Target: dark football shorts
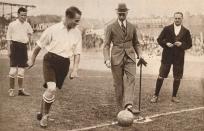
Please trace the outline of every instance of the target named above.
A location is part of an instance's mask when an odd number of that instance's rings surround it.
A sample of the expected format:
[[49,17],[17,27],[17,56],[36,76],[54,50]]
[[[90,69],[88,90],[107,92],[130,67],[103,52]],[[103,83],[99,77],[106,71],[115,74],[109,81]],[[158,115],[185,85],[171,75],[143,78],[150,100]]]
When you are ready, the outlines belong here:
[[11,41],[10,50],[10,67],[28,67],[27,60],[28,60],[27,45],[27,44],[19,42],[13,41]]
[[69,58],[65,58],[50,52],[46,53],[48,54],[45,54],[43,61],[43,73],[45,82],[43,86],[46,88],[47,88],[47,82],[55,82],[57,87],[57,88],[61,89],[65,79],[68,73],[70,64],[70,60]]
[[171,68],[171,65],[173,65],[173,77],[176,79],[181,79],[183,76],[183,72],[184,68],[183,65],[168,64],[164,64],[162,62],[159,70],[159,76],[165,78],[167,78]]

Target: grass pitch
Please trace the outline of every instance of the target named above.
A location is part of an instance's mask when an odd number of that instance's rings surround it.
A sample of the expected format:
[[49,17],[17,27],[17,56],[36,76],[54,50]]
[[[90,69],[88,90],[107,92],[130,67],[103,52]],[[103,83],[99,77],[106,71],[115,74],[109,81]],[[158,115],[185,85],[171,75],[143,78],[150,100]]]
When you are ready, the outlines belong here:
[[[31,97],[23,97],[19,96],[11,97],[8,96],[8,79],[7,75],[9,70],[8,66],[9,64],[9,60],[5,57],[0,59],[0,131],[42,131],[46,130],[53,131],[64,131],[92,126],[113,121],[115,120],[117,111],[114,96],[114,89],[112,86],[112,80],[111,73],[106,71],[86,70],[84,69],[79,71],[80,78],[72,80],[66,79],[62,90],[58,90],[57,93],[56,100],[51,110],[51,114],[55,121],[49,122],[48,128],[44,129],[40,128],[39,123],[36,119],[36,113],[40,108],[40,103],[42,98],[42,94],[44,90],[42,87],[43,80],[42,73],[42,67],[41,60],[38,60],[36,65],[30,70],[26,71],[24,86],[27,91],[31,93]],[[171,102],[172,86],[173,80],[170,78],[165,80],[161,92],[159,102],[155,104],[151,104],[149,101],[154,91],[156,76],[144,74],[142,81],[142,104],[141,109],[142,111],[141,116],[148,116],[160,113],[175,111],[204,106],[204,89],[201,85],[199,79],[191,79],[191,77],[183,79],[180,87],[178,96],[181,100],[181,102],[177,104]],[[204,110],[198,110],[196,111],[187,112],[154,118],[152,122],[140,124],[134,124],[130,127],[126,127],[126,128],[115,125],[91,129],[93,131],[204,131]],[[137,83],[135,93],[135,105],[138,105],[138,97],[139,79],[137,76]],[[17,83],[16,88],[17,90]]]

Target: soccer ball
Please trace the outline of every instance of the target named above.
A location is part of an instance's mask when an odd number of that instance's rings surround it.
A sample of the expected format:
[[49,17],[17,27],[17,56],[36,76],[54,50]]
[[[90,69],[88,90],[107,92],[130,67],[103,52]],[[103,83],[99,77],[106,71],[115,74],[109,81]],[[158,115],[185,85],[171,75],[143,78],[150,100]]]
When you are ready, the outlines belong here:
[[134,116],[130,111],[126,110],[123,110],[119,112],[117,116],[118,125],[126,127],[129,126],[131,126],[134,120]]

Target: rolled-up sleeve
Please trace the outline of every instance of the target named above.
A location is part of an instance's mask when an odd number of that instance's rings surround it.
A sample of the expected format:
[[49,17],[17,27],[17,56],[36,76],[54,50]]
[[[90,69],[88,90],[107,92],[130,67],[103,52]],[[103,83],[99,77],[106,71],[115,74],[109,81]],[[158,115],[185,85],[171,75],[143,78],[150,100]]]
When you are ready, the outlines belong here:
[[51,31],[48,29],[46,29],[42,34],[39,40],[36,41],[37,45],[42,48],[43,48],[48,45],[51,41],[52,35],[51,36]]
[[77,44],[76,42],[76,47],[74,49],[73,53],[74,55],[81,54],[82,50],[82,37],[81,32],[78,37],[79,38]]

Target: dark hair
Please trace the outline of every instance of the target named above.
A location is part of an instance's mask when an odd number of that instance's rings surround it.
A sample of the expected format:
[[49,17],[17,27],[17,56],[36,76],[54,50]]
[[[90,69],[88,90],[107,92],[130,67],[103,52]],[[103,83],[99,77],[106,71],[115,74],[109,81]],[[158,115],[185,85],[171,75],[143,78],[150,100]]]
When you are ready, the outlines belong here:
[[181,12],[175,12],[174,15],[175,17],[175,14],[180,14],[183,18],[183,13]]
[[82,15],[80,14],[82,14],[81,11],[76,7],[72,6],[68,8],[67,9],[65,13],[65,15],[69,17],[70,18],[74,18],[76,14]]
[[21,12],[27,12],[27,9],[23,7],[20,7],[18,10],[18,14]]

